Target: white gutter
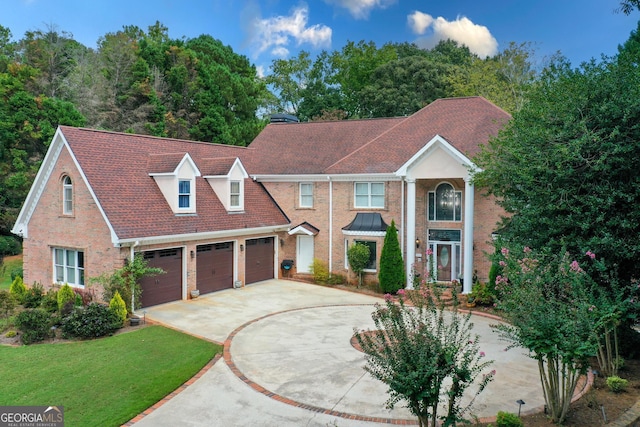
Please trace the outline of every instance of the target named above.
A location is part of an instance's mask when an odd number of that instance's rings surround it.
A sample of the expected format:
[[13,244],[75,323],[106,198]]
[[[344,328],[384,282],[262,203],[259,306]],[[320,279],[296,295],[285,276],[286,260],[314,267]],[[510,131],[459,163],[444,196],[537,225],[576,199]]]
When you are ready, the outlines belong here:
[[329,181],[329,274],[331,275],[332,269],[333,271],[332,264],[333,240],[332,235],[333,237],[333,230],[332,223],[333,225],[332,210],[332,206],[333,202],[332,195],[332,181],[330,176],[326,176]]

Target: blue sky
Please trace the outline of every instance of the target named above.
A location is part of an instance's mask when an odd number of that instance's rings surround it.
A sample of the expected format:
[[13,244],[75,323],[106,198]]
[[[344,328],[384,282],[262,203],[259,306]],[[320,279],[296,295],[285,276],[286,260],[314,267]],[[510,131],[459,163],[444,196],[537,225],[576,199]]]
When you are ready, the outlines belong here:
[[438,1],[380,0],[311,0],[305,1],[253,0],[0,0],[0,24],[11,29],[14,39],[22,38],[25,31],[56,26],[58,30],[70,32],[76,40],[89,47],[95,47],[99,37],[109,32],[116,32],[126,25],[136,25],[144,29],[158,21],[168,27],[170,38],[189,38],[208,33],[250,59],[263,73],[267,73],[272,59],[293,57],[303,48],[313,55],[323,50],[339,50],[349,41],[373,41],[379,46],[387,42],[413,42],[429,48],[443,38],[451,38],[463,44],[482,57],[501,51],[512,41],[533,43],[539,60],[560,50],[575,66],[592,58],[615,54],[619,45],[627,40],[631,31],[636,29],[640,14],[636,12],[629,16],[614,11],[619,5],[619,0],[550,0],[532,1],[496,0],[442,0]]

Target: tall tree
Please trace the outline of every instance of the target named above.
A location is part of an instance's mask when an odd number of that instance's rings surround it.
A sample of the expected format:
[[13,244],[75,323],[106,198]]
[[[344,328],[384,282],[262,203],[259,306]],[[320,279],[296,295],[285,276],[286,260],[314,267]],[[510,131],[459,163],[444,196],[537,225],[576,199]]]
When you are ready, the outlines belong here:
[[[556,253],[564,244],[573,256],[589,250],[604,255],[608,272],[625,284],[640,277],[640,266],[636,261],[640,256],[640,211],[635,207],[640,200],[640,159],[636,154],[640,149],[640,84],[640,72],[637,66],[638,54],[631,49],[639,35],[637,30],[624,50],[615,58],[584,64],[573,70],[566,61],[557,61],[542,73],[541,77],[527,94],[527,101],[497,138],[489,142],[475,162],[484,171],[476,175],[476,182],[498,197],[499,202],[510,215],[505,221],[504,235],[512,241],[538,249],[546,248]],[[599,277],[600,284],[607,286],[608,278]]]
[[385,237],[380,259],[380,269],[378,277],[381,289],[386,293],[395,293],[400,289],[404,288],[406,283],[406,279],[402,254],[398,238],[398,232],[393,219],[386,231]]
[[393,45],[387,44],[378,49],[374,42],[367,42],[361,41],[356,44],[350,40],[341,50],[332,53],[330,60],[333,70],[331,83],[339,85],[344,97],[345,110],[351,118],[369,117],[361,102],[361,93],[364,87],[370,84],[374,70],[387,62],[397,59],[397,54]]

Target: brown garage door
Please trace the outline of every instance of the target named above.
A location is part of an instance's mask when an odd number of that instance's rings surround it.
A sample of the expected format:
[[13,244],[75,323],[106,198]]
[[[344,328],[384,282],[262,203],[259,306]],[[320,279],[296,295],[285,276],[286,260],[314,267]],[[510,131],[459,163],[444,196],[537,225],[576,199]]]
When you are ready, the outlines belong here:
[[220,243],[197,246],[197,270],[196,275],[197,289],[203,294],[233,287],[233,245],[230,241],[224,243]]
[[154,276],[142,278],[140,283],[142,288],[142,292],[141,301],[142,307],[146,307],[182,299],[182,248],[175,248],[155,251],[148,251],[144,252],[144,257],[147,262],[149,267],[158,267],[163,269],[167,273]]
[[246,246],[245,281],[247,284],[274,278],[274,237],[252,239],[245,242]]

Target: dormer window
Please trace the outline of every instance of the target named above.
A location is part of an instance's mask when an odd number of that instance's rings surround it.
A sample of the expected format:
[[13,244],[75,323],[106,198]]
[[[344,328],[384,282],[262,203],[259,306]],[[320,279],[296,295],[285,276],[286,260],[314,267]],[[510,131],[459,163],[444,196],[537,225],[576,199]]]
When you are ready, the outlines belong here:
[[153,154],[149,156],[149,164],[148,166],[149,174],[155,181],[161,191],[174,214],[184,215],[185,214],[196,214],[196,178],[202,175],[200,171],[188,153],[173,153],[169,154]]
[[73,215],[73,186],[71,178],[68,175],[63,178],[63,215]]
[[230,208],[241,208],[241,181],[230,181]]
[[244,211],[245,207],[244,201],[245,181],[249,176],[238,158],[229,157],[225,158],[206,158],[200,160],[203,170],[203,176],[207,181],[216,194],[218,198],[228,212],[241,213]]
[[189,209],[191,206],[191,180],[179,180],[178,201],[178,207],[181,209]]

